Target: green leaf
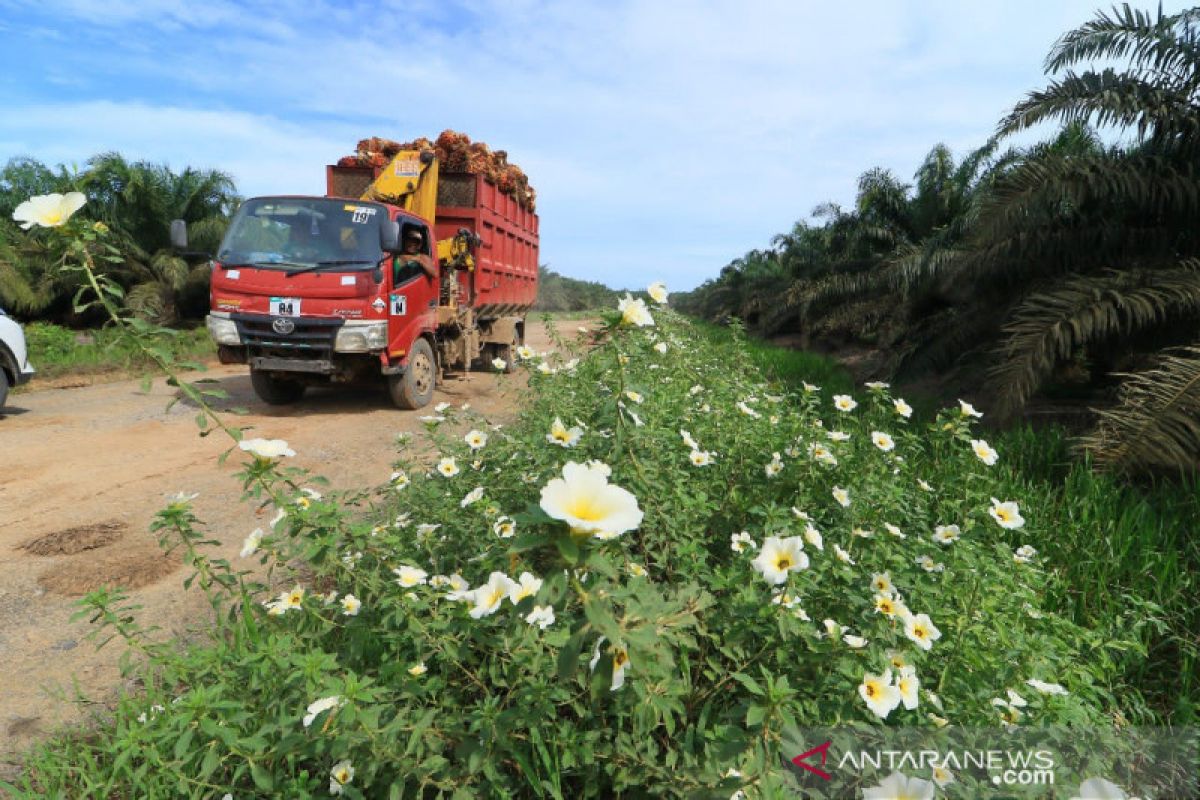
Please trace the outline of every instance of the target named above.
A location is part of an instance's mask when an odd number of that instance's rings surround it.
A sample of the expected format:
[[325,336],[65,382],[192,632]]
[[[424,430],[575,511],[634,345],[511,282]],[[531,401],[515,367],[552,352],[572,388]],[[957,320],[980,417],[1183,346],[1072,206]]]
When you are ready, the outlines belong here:
[[731,677],[742,685],[753,694],[759,696],[765,696],[765,691],[758,682],[749,676],[742,673],[734,673]]
[[274,782],[273,775],[261,765],[256,763],[251,765],[251,776],[256,787],[264,791],[271,791],[274,787]]

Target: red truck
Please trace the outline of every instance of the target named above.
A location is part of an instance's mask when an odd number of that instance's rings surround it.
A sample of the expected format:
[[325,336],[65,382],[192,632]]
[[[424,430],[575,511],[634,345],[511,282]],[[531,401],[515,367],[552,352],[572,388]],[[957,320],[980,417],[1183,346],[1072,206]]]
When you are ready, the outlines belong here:
[[[217,344],[220,363],[248,363],[255,393],[270,405],[296,402],[310,385],[386,383],[394,404],[412,410],[430,403],[438,376],[445,370],[469,370],[476,359],[502,359],[511,370],[517,346],[524,341],[525,315],[536,300],[538,271],[538,216],[481,174],[442,174],[434,152],[405,150],[383,167],[328,166],[326,197],[276,196],[249,198],[238,209],[214,259],[208,328]],[[171,226],[174,246],[186,249],[186,227],[178,221]]]

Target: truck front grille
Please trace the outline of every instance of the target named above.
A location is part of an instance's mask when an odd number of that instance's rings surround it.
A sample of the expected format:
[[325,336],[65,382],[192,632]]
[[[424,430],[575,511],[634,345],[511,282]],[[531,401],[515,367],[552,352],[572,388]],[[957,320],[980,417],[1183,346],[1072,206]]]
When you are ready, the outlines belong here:
[[276,317],[257,315],[234,314],[230,316],[237,325],[243,344],[248,347],[248,353],[251,357],[304,358],[331,360],[334,352],[334,343],[338,330],[344,324],[342,319],[299,318],[287,317],[295,326],[291,333],[281,334],[272,327]]

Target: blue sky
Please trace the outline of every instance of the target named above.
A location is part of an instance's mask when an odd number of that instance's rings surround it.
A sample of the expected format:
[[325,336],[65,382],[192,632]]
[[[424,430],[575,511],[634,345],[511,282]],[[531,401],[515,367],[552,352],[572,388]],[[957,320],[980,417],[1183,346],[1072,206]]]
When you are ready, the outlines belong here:
[[907,180],[934,143],[944,142],[959,154],[984,143],[1002,114],[1028,91],[1044,84],[1041,62],[1056,37],[1095,14],[1095,0],[870,2],[549,2],[471,0],[361,3],[283,0],[267,3],[179,0],[0,0],[0,160],[19,155],[80,166],[95,153],[114,149],[129,158],[226,170],[246,195],[323,192],[324,167],[372,134],[403,140],[452,128],[503,150],[526,170],[538,192],[543,262],[563,274],[632,288],[660,278],[679,291],[695,287],[751,248],[762,247],[823,201],[852,202],[856,177],[870,166],[886,166]]

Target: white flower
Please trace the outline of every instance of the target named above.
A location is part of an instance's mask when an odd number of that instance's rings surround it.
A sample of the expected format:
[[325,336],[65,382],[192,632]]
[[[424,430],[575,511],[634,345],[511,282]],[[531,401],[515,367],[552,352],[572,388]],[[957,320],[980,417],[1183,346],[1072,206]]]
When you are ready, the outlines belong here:
[[874,591],[891,596],[895,593],[895,588],[888,572],[874,573],[872,576],[871,586]]
[[1020,514],[1018,504],[1013,501],[1000,502],[997,498],[992,498],[992,505],[989,509],[989,513],[1003,529],[1016,529],[1022,527],[1025,521]]
[[555,622],[555,614],[552,606],[541,606],[535,605],[532,611],[523,618],[528,624],[537,626],[542,630],[546,629]]
[[1078,794],[1070,800],[1125,800],[1128,796],[1121,787],[1103,778],[1094,777],[1083,781],[1078,790]]
[[844,563],[851,565],[855,565],[856,562],[852,559],[849,553],[837,544],[834,545],[835,556]]
[[932,642],[940,638],[941,633],[932,622],[927,614],[911,615],[905,622],[904,632],[907,638],[914,642],[922,649],[927,651],[932,648]]
[[949,784],[955,782],[955,778],[952,772],[944,766],[933,766],[931,777],[933,781],[939,788],[943,788]]
[[916,558],[915,562],[927,572],[940,572],[944,570],[944,565],[937,563],[929,555],[923,555]]
[[449,478],[456,476],[461,471],[458,466],[454,457],[445,457],[440,459],[436,467],[438,472],[444,477]]
[[808,522],[810,519],[810,515],[796,506],[792,506],[791,509],[792,514],[798,519]]
[[645,302],[640,298],[632,298],[627,292],[625,297],[618,302],[618,309],[622,315],[622,324],[643,327],[653,326],[655,323],[646,306]]
[[780,454],[777,452],[773,454],[772,461],[767,464],[764,469],[767,478],[773,478],[779,475],[783,468],[783,464],[780,458]]
[[537,365],[537,371],[543,374],[550,375],[555,374],[556,370],[546,361],[543,361]]
[[707,451],[696,450],[692,450],[689,456],[689,458],[693,466],[701,467],[711,465],[714,459],[711,453]]
[[762,574],[767,582],[773,584],[783,584],[791,571],[808,568],[809,559],[802,549],[803,545],[801,537],[789,537],[782,539],[772,536],[766,538],[758,555],[751,563],[755,570]]
[[917,482],[918,486],[924,491],[928,492],[932,492],[934,487],[926,481],[922,479],[918,479]]
[[607,474],[598,467],[569,462],[562,468],[562,478],[552,479],[541,491],[540,507],[551,517],[566,522],[576,535],[591,535],[601,539],[613,538],[638,527],[644,516],[634,495],[627,490],[609,483]]
[[484,492],[484,488],[481,486],[470,491],[460,502],[460,507],[464,508],[480,500],[483,496]]
[[281,439],[271,439],[255,438],[239,442],[239,448],[252,454],[261,459],[271,459],[286,456],[290,457],[295,456],[295,452],[289,448],[287,442]]
[[898,415],[906,419],[911,417],[913,410],[911,406],[902,399],[897,399],[893,401],[893,408]]
[[[629,664],[629,657],[626,650],[615,645],[609,647],[608,652],[612,655],[613,671],[610,691],[615,691],[623,686],[625,672]],[[600,645],[606,640],[602,635],[597,642],[592,658],[589,664],[590,669],[594,671],[600,660]]]
[[412,588],[416,586],[426,584],[427,580],[428,574],[425,570],[408,565],[404,565],[398,568],[393,568],[392,572],[397,576],[397,583],[403,588]]
[[933,800],[935,793],[935,786],[933,782],[913,777],[908,777],[898,771],[894,771],[876,787],[863,789],[863,800]]
[[1023,545],[1014,552],[1014,560],[1018,563],[1025,564],[1030,562],[1037,555],[1037,551],[1030,545]]
[[307,707],[305,715],[302,720],[303,726],[307,728],[313,723],[317,716],[326,711],[344,704],[344,700],[339,696],[335,695],[334,696],[326,697],[313,702]]
[[423,523],[417,525],[414,532],[418,541],[424,541],[442,526],[439,524]]
[[550,433],[546,434],[546,439],[549,443],[558,445],[565,448],[574,447],[579,441],[583,433],[582,429],[577,426],[572,427],[569,429],[564,425],[560,418],[556,417],[551,427]]
[[653,346],[653,349],[660,354],[665,354],[668,349],[668,345],[664,342],[660,341]]
[[868,388],[876,390],[880,390],[885,389],[890,387],[890,383],[878,381],[865,382],[865,385]]
[[498,371],[505,371],[508,367],[508,363],[505,359],[497,357],[492,360],[491,364],[494,369]]
[[863,681],[858,688],[860,695],[867,704],[870,710],[882,719],[887,717],[902,701],[901,695],[898,689],[892,685],[892,676],[889,668],[881,675],[865,673]]
[[823,550],[823,538],[818,529],[809,524],[804,531],[804,537],[807,542],[819,550]]
[[803,390],[807,393],[812,393],[820,391],[820,387],[809,383],[806,381],[802,381],[802,386]]
[[634,403],[639,404],[644,403],[644,396],[636,391],[630,390],[626,390],[623,395]]
[[959,399],[960,409],[961,416],[968,417],[979,418],[983,416],[982,412],[978,412],[971,404]]
[[470,600],[472,596],[472,590],[468,582],[460,575],[456,573],[447,577],[447,585],[450,587],[451,591],[444,595],[445,599],[454,602],[459,602]]
[[887,452],[894,449],[895,443],[892,437],[886,433],[878,431],[873,431],[871,435],[871,439],[874,445],[882,451]]
[[744,552],[747,548],[752,549],[757,549],[757,545],[747,531],[743,531],[731,535],[731,547],[734,552],[740,553]]
[[850,434],[839,430],[833,430],[835,431],[830,431],[826,434],[828,439],[832,441],[839,442],[847,441],[851,438]]
[[945,545],[951,544],[959,539],[961,535],[960,527],[954,523],[950,525],[939,525],[935,527],[935,530],[932,538],[939,543]]
[[439,415],[422,415],[417,419],[431,426],[435,426],[446,420],[446,417]]
[[668,292],[665,285],[662,281],[656,281],[648,285],[647,292],[652,299],[658,304],[663,305],[668,302]]
[[476,430],[471,430],[464,437],[464,441],[467,443],[471,450],[476,451],[482,448],[487,444],[488,438],[486,433]]
[[899,527],[891,523],[884,523],[885,529],[893,536],[900,539],[906,539],[907,535],[903,533]]
[[1044,694],[1055,695],[1066,695],[1070,693],[1062,686],[1056,683],[1048,683],[1033,678],[1026,680],[1026,684],[1038,691]]
[[848,634],[844,634],[842,638],[843,642],[849,647],[853,649],[861,649],[867,646],[868,640],[862,637]]
[[704,391],[704,386],[697,384],[690,387],[689,392],[689,396],[696,396]]
[[837,502],[843,507],[849,507],[851,502],[848,490],[835,486],[832,490],[832,495]]
[[985,465],[990,466],[995,464],[998,459],[998,454],[985,440],[975,439],[971,439],[971,445],[974,453]]
[[497,519],[493,525],[493,530],[496,535],[501,538],[510,538],[514,536],[516,525],[515,521],[511,518],[507,516],[502,516]]
[[530,597],[534,597],[543,585],[543,580],[526,571],[521,573],[517,582],[514,582],[510,591],[509,596],[511,602],[515,605],[519,604],[523,599]]
[[257,528],[245,538],[239,555],[243,558],[253,555],[258,549],[264,534],[262,528]]
[[411,484],[411,480],[404,470],[400,470],[392,473],[389,480],[394,489],[398,491],[402,490]]
[[753,409],[744,401],[738,401],[736,404],[736,408],[742,413],[756,419],[761,418],[761,414]]
[[331,795],[339,795],[343,793],[345,786],[351,782],[354,776],[354,769],[349,760],[343,760],[334,765],[330,773],[329,791]]
[[834,395],[833,399],[835,408],[840,411],[845,412],[849,412],[853,410],[857,407],[858,403],[848,395]]
[[347,616],[357,616],[361,607],[361,601],[356,598],[353,594],[348,594],[342,598],[341,603],[343,610],[343,614]]
[[502,572],[494,571],[490,574],[488,582],[473,590],[471,594],[471,599],[474,605],[469,613],[471,617],[477,619],[490,615],[498,610],[503,599],[510,596],[517,585]]
[[852,529],[851,534],[856,537],[863,538],[873,538],[873,531],[856,526],[856,527]]
[[57,227],[62,225],[86,203],[86,197],[81,192],[69,192],[65,194],[53,193],[31,197],[17,206],[12,215],[13,220],[20,223],[21,229],[28,230],[35,226],[48,227]]
[[408,668],[407,672],[414,677],[420,677],[427,673],[428,669],[425,663],[422,661]]
[[904,707],[908,710],[913,710],[917,708],[919,703],[919,692],[920,683],[914,667],[906,666],[899,669],[896,685],[901,697]]
[[679,432],[685,445],[692,450],[696,450],[700,449],[699,445],[688,431],[681,429]]

